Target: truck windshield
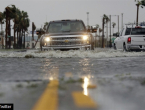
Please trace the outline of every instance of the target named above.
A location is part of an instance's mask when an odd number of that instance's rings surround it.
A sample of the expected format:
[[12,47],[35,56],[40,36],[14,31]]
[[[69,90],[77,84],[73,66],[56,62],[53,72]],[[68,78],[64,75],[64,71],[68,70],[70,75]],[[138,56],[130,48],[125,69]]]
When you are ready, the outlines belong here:
[[[132,28],[127,28],[125,34],[126,35],[131,35],[129,34],[134,35],[145,35],[145,28],[134,28],[130,29]],[[131,32],[131,30],[132,30],[132,31]]]
[[54,22],[50,23],[49,27],[47,28],[47,32],[50,33],[56,33],[71,32],[81,32],[85,31],[85,27],[81,21],[63,21],[61,22]]

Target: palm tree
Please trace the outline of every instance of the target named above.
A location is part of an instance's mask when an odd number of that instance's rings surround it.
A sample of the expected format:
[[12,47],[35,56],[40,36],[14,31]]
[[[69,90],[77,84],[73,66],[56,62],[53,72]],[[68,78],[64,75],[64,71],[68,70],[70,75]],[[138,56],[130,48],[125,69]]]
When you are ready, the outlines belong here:
[[9,6],[6,7],[4,13],[4,14],[6,17],[6,38],[5,43],[6,41],[5,45],[6,43],[6,49],[7,47],[7,38],[9,35],[9,49],[11,46],[11,28],[10,30],[11,25],[10,20],[14,18],[15,16],[16,9],[15,5],[11,5],[11,7]]
[[[22,14],[21,21],[20,21],[22,28],[21,26],[22,30],[22,35],[24,35],[24,39],[23,48],[25,48],[25,31],[26,33],[28,26],[29,28],[29,21],[27,12],[23,11],[20,13]],[[22,43],[22,42],[21,41],[21,43]]]
[[30,22],[29,18],[26,18],[24,21],[24,26],[23,24],[24,28],[24,49],[25,47],[25,34],[27,30],[28,32],[28,28],[30,24],[28,23]]
[[99,43],[100,45],[101,39],[100,38],[100,34],[102,31],[101,27],[100,29],[99,27]]
[[[34,41],[34,32],[36,28],[35,24],[34,23],[33,21],[32,23],[32,41]],[[35,44],[37,43],[33,44],[35,43],[32,43],[32,48],[35,48]]]
[[49,22],[45,22],[44,25],[43,30],[46,30],[47,26],[48,26]]
[[[14,30],[14,48],[17,48],[16,43],[16,32],[18,32],[19,19],[20,15],[20,11],[17,7],[16,11],[15,16],[13,20],[14,24],[13,28]],[[18,33],[17,35],[17,42],[18,40]],[[18,43],[17,44],[18,46]]]
[[[95,41],[95,46],[96,48],[96,43],[97,39],[96,41],[97,36],[97,32],[96,30]],[[98,31],[99,26],[100,25],[96,24],[96,28]]]
[[136,22],[136,26],[138,26],[138,21],[139,11],[139,7],[140,5],[142,9],[145,5],[145,0],[140,0],[142,1],[136,0],[134,1],[138,3],[136,4],[137,8],[137,13]]
[[112,22],[113,30],[113,34],[114,32],[114,28],[116,25],[116,23],[114,22]]
[[[21,25],[21,19],[22,15],[20,10],[17,8],[16,11],[16,15],[14,19],[14,37],[16,32],[17,32],[17,46],[14,48],[20,48],[20,39]],[[14,40],[15,41],[16,41],[15,37]]]
[[0,14],[0,19],[1,29],[2,41],[2,49],[3,47],[3,37],[4,33],[2,28],[2,24],[4,24],[4,15],[1,11]]
[[110,20],[107,16],[106,20],[105,24],[106,22],[106,46],[107,46],[108,34],[108,23]]
[[[1,11],[0,13],[0,19],[1,29],[2,29],[2,25],[4,22],[4,15]],[[0,31],[2,32],[2,30]]]
[[103,19],[102,25],[102,49],[104,46],[104,25],[106,20],[108,22],[109,21],[109,17],[108,16],[104,14],[103,17],[102,21]]

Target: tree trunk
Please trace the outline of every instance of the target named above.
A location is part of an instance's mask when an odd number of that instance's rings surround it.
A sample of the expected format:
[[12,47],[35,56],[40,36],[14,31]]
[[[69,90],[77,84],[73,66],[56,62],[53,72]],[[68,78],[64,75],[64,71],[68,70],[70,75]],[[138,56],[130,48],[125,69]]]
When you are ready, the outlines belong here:
[[23,28],[21,31],[21,45],[23,49]]
[[14,48],[16,48],[16,41],[15,32],[16,34],[15,27],[15,19],[14,21]]
[[104,48],[104,17],[103,19],[103,23],[102,23],[103,25],[102,28],[103,26],[102,31],[102,48]]
[[136,26],[138,26],[138,22],[139,10],[139,4],[136,4],[137,8],[137,15],[136,22]]
[[9,41],[9,50],[11,47],[11,29],[10,18],[9,20],[8,29]]
[[21,29],[19,33],[20,43],[19,41],[20,45],[20,50],[22,47],[22,33],[21,35],[22,30]]
[[8,29],[8,12],[6,8],[6,28],[5,32],[6,30],[5,41],[5,47],[7,50],[7,41]]
[[32,22],[32,48],[34,48],[34,42],[33,44],[34,40],[34,31],[33,26],[34,28],[34,22]]
[[2,50],[3,48],[3,32],[2,25],[2,21],[1,23],[1,32],[2,40],[1,38],[2,44]]
[[108,41],[107,43],[108,39],[108,21],[106,24],[106,45],[108,48]]
[[24,49],[25,47],[25,30],[24,32]]
[[17,48],[19,48],[19,34],[17,29]]

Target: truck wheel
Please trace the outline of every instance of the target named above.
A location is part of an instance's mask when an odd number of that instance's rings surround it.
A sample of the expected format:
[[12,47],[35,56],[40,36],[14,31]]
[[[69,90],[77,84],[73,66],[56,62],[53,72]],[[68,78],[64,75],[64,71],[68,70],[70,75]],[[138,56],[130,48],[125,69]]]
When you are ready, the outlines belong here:
[[123,51],[127,52],[126,45],[124,42],[123,47]]
[[117,50],[116,45],[114,42],[114,50]]

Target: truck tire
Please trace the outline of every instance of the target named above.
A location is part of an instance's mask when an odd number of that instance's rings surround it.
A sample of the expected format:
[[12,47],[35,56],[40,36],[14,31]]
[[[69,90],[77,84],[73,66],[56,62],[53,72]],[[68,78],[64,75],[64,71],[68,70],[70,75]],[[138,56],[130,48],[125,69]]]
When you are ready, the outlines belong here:
[[123,51],[127,52],[128,50],[126,48],[126,44],[124,42],[123,47]]
[[117,50],[116,45],[114,42],[114,50]]

